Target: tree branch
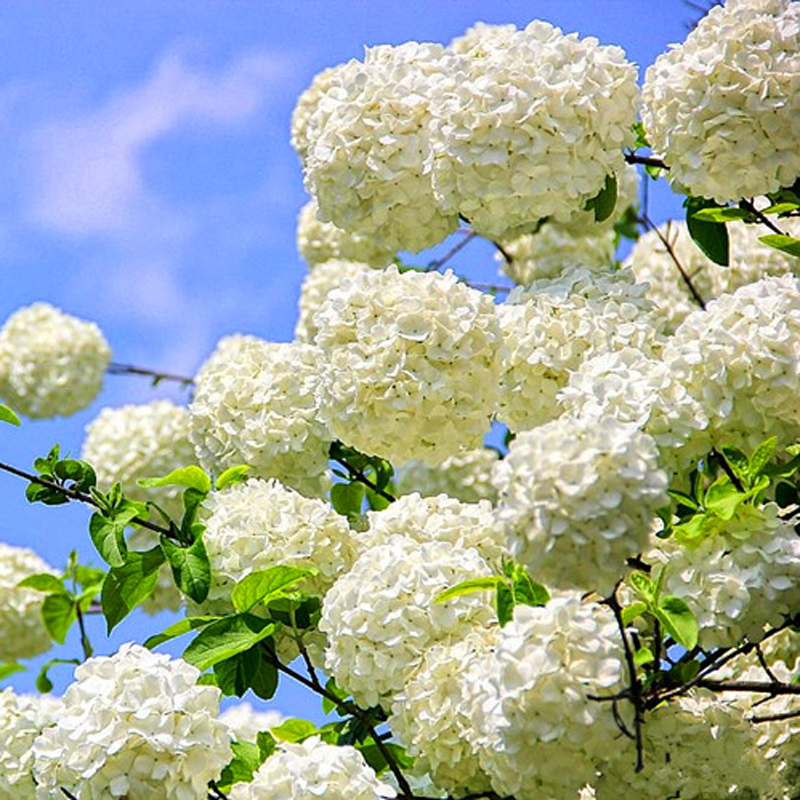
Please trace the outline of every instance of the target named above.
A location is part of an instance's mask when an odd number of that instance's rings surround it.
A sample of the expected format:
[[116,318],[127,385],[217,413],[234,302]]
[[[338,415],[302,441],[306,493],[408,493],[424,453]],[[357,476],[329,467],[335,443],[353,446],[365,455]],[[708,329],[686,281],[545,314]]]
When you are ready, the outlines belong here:
[[754,215],[759,222],[767,227],[775,233],[781,235],[787,235],[784,231],[779,228],[769,217],[759,210],[756,207],[752,199],[741,199],[739,202],[740,207]]
[[194,378],[139,367],[111,362],[107,368],[107,373],[114,375],[127,375],[146,376],[153,379],[154,384],[164,381],[169,381],[181,383],[185,389],[194,382]]
[[397,498],[383,489],[379,489],[377,485],[366,476],[362,471],[357,469],[348,463],[346,459],[342,456],[332,457],[332,460],[345,468],[351,478],[364,485],[389,502],[395,502]]

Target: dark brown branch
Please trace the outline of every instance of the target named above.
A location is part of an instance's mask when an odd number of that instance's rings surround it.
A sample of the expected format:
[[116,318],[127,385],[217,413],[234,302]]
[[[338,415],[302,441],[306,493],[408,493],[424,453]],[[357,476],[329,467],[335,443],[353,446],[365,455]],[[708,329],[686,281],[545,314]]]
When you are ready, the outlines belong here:
[[60,787],[60,791],[68,798],[71,800],[78,800],[78,798],[70,792],[70,791],[63,787]]
[[634,153],[626,153],[624,157],[626,162],[630,164],[636,164],[669,170],[669,167],[662,159],[654,157],[638,155]]
[[751,722],[758,724],[759,723],[764,723],[778,721],[783,721],[795,718],[800,716],[800,709],[796,709],[791,711],[771,715],[757,716],[750,718]]
[[739,479],[733,471],[724,455],[714,448],[709,452],[709,460],[721,467],[724,472],[738,492],[744,492],[744,488]]
[[194,383],[193,378],[155,370],[111,362],[107,368],[107,373],[114,375],[127,375],[146,376],[152,378],[155,382],[168,381],[181,383],[185,388]]
[[767,694],[772,696],[787,695],[800,695],[800,685],[768,681],[718,681],[702,679],[696,684],[701,688],[705,688],[717,692],[746,692]]
[[389,502],[394,502],[398,499],[383,489],[381,489],[362,472],[351,465],[342,457],[332,457],[332,460],[345,468],[351,478],[364,485]]
[[209,784],[208,800],[228,800],[228,796],[218,787],[215,781],[210,781]]
[[778,235],[787,235],[784,231],[779,228],[769,217],[756,208],[752,200],[742,199],[739,203],[740,207],[749,212],[761,223]]

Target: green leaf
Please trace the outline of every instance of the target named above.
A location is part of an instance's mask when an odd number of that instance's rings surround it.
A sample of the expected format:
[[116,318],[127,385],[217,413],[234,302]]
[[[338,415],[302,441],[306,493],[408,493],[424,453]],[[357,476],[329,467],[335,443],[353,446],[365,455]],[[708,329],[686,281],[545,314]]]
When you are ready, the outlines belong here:
[[14,674],[25,671],[26,668],[22,665],[13,662],[9,663],[0,663],[0,681],[2,681]]
[[216,481],[215,486],[216,490],[221,491],[229,486],[246,481],[248,477],[248,473],[251,471],[251,467],[247,465],[239,465],[227,469],[220,474]]
[[642,666],[646,664],[651,663],[655,660],[652,651],[646,646],[641,646],[634,654],[634,663],[638,666]]
[[75,579],[81,586],[85,588],[93,585],[102,584],[106,574],[105,570],[89,566],[77,564],[74,568],[74,573]]
[[693,217],[697,220],[716,223],[722,223],[737,220],[755,221],[752,213],[744,209],[732,207],[710,207],[704,208],[694,213]]
[[646,132],[642,122],[637,120],[637,121],[633,123],[632,129],[636,135],[636,141],[633,149],[647,148],[648,150],[651,146],[647,138]]
[[770,234],[759,237],[759,241],[769,246],[793,256],[800,257],[800,240],[788,235],[778,234]]
[[726,475],[718,479],[708,488],[704,501],[705,509],[721,519],[727,521],[733,518],[738,508],[747,498],[747,494],[738,490],[729,480]]
[[307,577],[317,574],[317,570],[313,568],[302,568],[278,565],[264,570],[253,572],[238,581],[231,592],[231,600],[237,612],[249,611],[254,605],[261,603],[267,603],[271,600],[284,595],[289,588],[296,585]]
[[249,649],[272,634],[276,628],[275,624],[261,618],[246,613],[225,617],[205,627],[184,651],[183,659],[203,671],[216,664]]
[[264,759],[258,745],[247,741],[235,741],[230,744],[235,757],[226,765],[215,784],[223,792],[228,792],[234,784],[242,782],[251,783],[254,774],[262,764]]
[[789,461],[783,464],[770,464],[763,469],[763,472],[768,475],[775,477],[791,477],[800,467],[800,454],[797,454]]
[[0,404],[0,422],[5,422],[15,426],[20,426],[21,422],[19,418],[13,410],[2,404]]
[[760,212],[766,215],[787,214],[800,209],[800,204],[793,202],[780,202],[763,209]]
[[[377,775],[381,775],[388,767],[384,752],[371,737],[362,744],[357,745],[357,748],[368,765]],[[383,746],[385,751],[389,753],[393,760],[403,769],[408,769],[413,765],[414,759],[406,753],[405,749],[399,745],[391,742],[385,742]]]
[[276,740],[292,743],[301,742],[318,732],[316,726],[312,723],[306,720],[297,718],[292,718],[275,727],[270,729],[270,733]]
[[635,619],[647,611],[648,605],[643,602],[635,602],[628,606],[623,608],[621,613],[623,624],[627,625]]
[[180,546],[162,534],[160,538],[161,547],[166,558],[171,567],[176,584],[181,591],[197,603],[202,603],[207,598],[210,585],[211,575],[210,563],[203,540],[199,538],[187,547]]
[[679,490],[668,489],[666,493],[680,505],[692,510],[700,510],[700,506],[692,496]]
[[[390,506],[391,502],[381,495],[367,487],[365,490],[365,494],[370,510],[380,511],[384,510]],[[395,495],[395,491],[394,486],[390,483],[385,487],[387,492],[390,494]]]
[[792,505],[800,503],[800,494],[797,487],[787,482],[779,482],[775,489],[775,502],[782,508],[787,508]]
[[353,516],[361,513],[364,496],[364,488],[363,484],[357,483],[339,483],[332,486],[330,492],[331,502],[335,511],[343,516]]
[[42,665],[36,679],[36,688],[40,693],[45,694],[51,692],[53,688],[53,684],[49,677],[49,671],[52,666],[59,665],[71,665],[76,666],[80,664],[79,659],[65,659],[55,658],[48,661]]
[[471,579],[461,582],[441,592],[434,598],[434,602],[438,603],[442,603],[459,596],[470,594],[480,591],[489,590],[494,590],[504,584],[503,578],[499,576],[488,576],[479,578]]
[[275,694],[278,688],[279,674],[276,666],[263,658],[259,658],[258,668],[254,675],[252,676],[250,686],[255,695],[264,700],[270,700]]
[[31,503],[40,502],[46,505],[52,506],[66,504],[69,500],[64,493],[53,487],[46,486],[32,482],[26,488],[26,499]]
[[714,202],[703,198],[687,197],[684,202],[686,210],[686,222],[688,231],[691,237],[705,255],[716,264],[727,267],[729,263],[729,238],[725,223],[702,221],[695,216],[698,211],[708,208],[719,208]]
[[150,650],[165,642],[183,635],[196,629],[204,627],[210,623],[221,619],[217,616],[196,616],[192,617],[187,617],[171,625],[162,632],[150,637],[144,642],[144,646]]
[[203,494],[208,494],[211,489],[211,481],[208,475],[198,466],[188,466],[173,470],[168,475],[161,477],[144,478],[137,481],[138,485],[147,488],[151,488],[172,485],[183,486],[194,489]]
[[251,686],[252,680],[258,671],[262,658],[258,648],[251,648],[223,661],[214,664],[213,668],[217,681],[217,685],[225,696],[234,695],[241,698]]
[[266,760],[275,750],[277,746],[276,740],[267,731],[262,731],[257,734],[256,741],[262,756],[262,759]]
[[655,602],[655,588],[649,576],[639,571],[635,571],[629,574],[629,581],[636,592],[646,604],[650,605]]
[[51,449],[46,457],[42,458],[36,458],[33,463],[34,468],[42,475],[47,476],[52,476],[55,466],[59,459],[60,453],[60,446],[56,443]]
[[594,212],[594,217],[596,222],[602,222],[610,217],[614,210],[617,200],[617,180],[615,175],[611,174],[606,176],[605,182],[603,187],[598,194],[587,202],[585,208]]
[[705,514],[698,514],[684,522],[673,526],[672,531],[676,541],[685,546],[692,546],[713,533],[717,524],[713,518]]
[[694,614],[684,600],[675,596],[667,595],[661,599],[659,606],[655,609],[655,613],[661,623],[676,643],[690,650],[697,644],[698,634],[698,624]]
[[26,588],[45,593],[54,593],[58,594],[67,592],[63,582],[63,578],[59,578],[52,574],[48,573],[39,573],[28,576],[17,584],[19,588]]
[[505,626],[513,617],[513,611],[515,604],[515,600],[513,590],[504,582],[498,584],[495,599],[495,607],[499,623],[501,627]]
[[121,567],[126,561],[128,550],[124,535],[126,523],[111,519],[97,512],[91,516],[89,527],[90,536],[101,557],[112,567]]
[[[342,701],[345,701],[349,695],[346,691],[342,689],[336,684],[335,679],[331,676],[325,685],[326,691]],[[324,714],[327,715],[339,707],[337,704],[327,697],[322,697],[322,709]]]
[[514,573],[512,586],[515,603],[537,607],[546,605],[550,598],[550,594],[545,586],[532,580],[524,567],[518,564],[518,568]]
[[722,448],[722,452],[728,465],[736,476],[743,484],[747,484],[749,480],[749,462],[745,453],[737,448],[727,446]]
[[289,627],[293,627],[300,631],[317,627],[321,614],[321,598],[314,596],[307,596],[302,593],[297,593],[297,596],[293,595],[279,596],[269,601],[268,606],[271,618]]
[[45,627],[51,638],[59,644],[64,644],[69,629],[77,617],[75,600],[68,592],[58,594],[50,594],[45,597],[41,612]]
[[777,436],[773,436],[761,443],[751,455],[748,464],[748,469],[751,479],[758,477],[761,473],[765,471],[765,468],[772,458],[775,452],[777,445]]
[[124,566],[111,568],[104,579],[101,595],[101,602],[107,625],[108,633],[140,603],[151,594],[157,583],[159,566],[165,561],[161,547],[157,546],[150,550],[143,552],[129,551],[128,558]]
[[92,466],[86,462],[73,459],[65,459],[57,462],[54,467],[53,472],[55,476],[63,481],[70,481],[74,484],[74,488],[80,491],[87,492],[96,485],[97,481],[95,472]]

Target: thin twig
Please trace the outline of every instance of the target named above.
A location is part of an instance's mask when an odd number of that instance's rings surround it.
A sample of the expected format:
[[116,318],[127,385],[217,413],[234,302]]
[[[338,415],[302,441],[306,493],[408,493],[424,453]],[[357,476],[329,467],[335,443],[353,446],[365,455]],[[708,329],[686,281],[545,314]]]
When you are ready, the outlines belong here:
[[474,282],[462,279],[466,284],[475,289],[492,293],[508,293],[515,287],[504,286],[497,284]]
[[755,652],[761,666],[771,681],[775,682],[779,682],[779,680],[769,666],[759,643],[755,647]]
[[744,492],[744,488],[741,482],[732,469],[726,458],[715,448],[712,448],[709,454],[709,461],[713,462],[720,466],[738,492]]
[[469,230],[459,242],[440,258],[432,261],[425,267],[429,271],[435,271],[441,268],[472,240],[477,237],[477,233],[473,230]]
[[154,379],[158,382],[163,381],[171,381],[181,383],[185,388],[194,382],[193,378],[160,371],[112,362],[108,366],[106,370],[108,374],[117,375],[127,375],[146,376]]
[[795,718],[800,716],[800,709],[796,709],[791,711],[776,714],[772,715],[756,716],[750,718],[750,721],[754,723],[762,723],[778,721],[783,721]]
[[79,799],[68,790],[66,788],[62,786],[63,787],[59,787],[61,792],[68,798],[71,800],[77,800]]
[[800,695],[800,685],[787,683],[767,681],[718,681],[702,679],[697,684],[700,688],[704,688],[719,692],[747,692],[767,694],[772,696],[787,695]]
[[779,235],[787,235],[784,231],[779,228],[769,217],[756,208],[753,200],[742,199],[739,203],[740,207],[754,215],[759,222],[767,227],[775,233]]
[[210,790],[207,797],[211,800],[228,800],[228,796],[217,786],[216,782],[212,780],[208,784]]
[[381,489],[362,472],[348,463],[344,457],[332,457],[332,460],[344,467],[351,478],[364,485],[389,502],[394,502],[397,498],[383,489]]

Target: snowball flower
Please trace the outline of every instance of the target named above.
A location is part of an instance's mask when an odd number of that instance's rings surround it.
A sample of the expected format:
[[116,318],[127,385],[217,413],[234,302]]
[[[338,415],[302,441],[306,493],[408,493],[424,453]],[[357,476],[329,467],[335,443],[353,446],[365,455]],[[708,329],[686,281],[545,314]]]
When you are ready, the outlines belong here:
[[[706,302],[768,276],[777,276],[789,273],[800,275],[800,259],[761,243],[758,237],[764,234],[759,225],[728,224],[730,265],[726,267],[717,265],[705,256],[689,235],[684,221],[669,221],[654,231],[648,231],[638,239],[625,263],[633,272],[638,282],[650,284],[646,295],[667,318],[672,329],[676,328],[689,314],[700,307],[662,240],[668,242],[699,296]],[[795,237],[800,236],[800,220],[783,219],[780,226]]]
[[328,465],[328,450],[331,438],[319,420],[315,396],[324,360],[319,351],[308,345],[297,343],[271,343],[249,336],[231,336],[223,339],[197,374],[193,401],[190,407],[191,419],[190,437],[202,466],[208,471],[218,474],[230,467],[244,464],[250,466],[254,475],[277,478],[307,495],[319,495],[325,491]]
[[251,479],[210,495],[206,503],[209,513],[204,539],[213,572],[208,601],[229,599],[232,586],[251,572],[279,565],[316,568],[320,574],[306,579],[304,585],[309,591],[323,594],[338,576],[351,565],[354,555],[351,531],[345,518],[335,513],[327,502],[314,498],[307,498],[274,480]]
[[500,365],[498,355],[500,336],[492,298],[462,284],[451,272],[422,274],[415,272],[400,273],[395,267],[361,273],[331,292],[313,321],[318,329],[316,340],[326,367],[320,389],[320,412],[335,437],[363,452],[402,462],[415,457],[433,466],[467,449],[481,446],[495,406]]
[[232,756],[228,728],[217,719],[220,693],[216,687],[196,685],[200,671],[184,661],[153,653],[138,645],[126,644],[113,656],[91,658],[75,669],[75,682],[69,686],[63,697],[64,706],[54,725],[45,729],[33,744],[34,772],[39,800],[56,796],[62,786],[83,799],[115,797],[143,800],[157,796],[179,800],[205,796],[208,781],[217,778]]
[[463,637],[474,625],[488,624],[493,617],[493,608],[481,594],[459,597],[444,603],[435,603],[434,598],[442,591],[464,580],[491,574],[491,568],[475,549],[461,549],[448,542],[419,543],[407,537],[393,536],[385,544],[366,550],[355,563],[333,586],[325,597],[319,627],[330,638],[325,665],[339,685],[352,693],[358,703],[367,706],[389,701],[403,687],[408,676],[425,652],[437,642]]
[[629,271],[594,273],[584,267],[568,271],[557,279],[536,281],[526,288],[517,288],[511,292],[506,303],[496,308],[504,343],[502,370],[497,416],[514,431],[526,430],[556,418],[560,412],[556,402],[557,392],[566,385],[570,373],[578,368],[583,360],[599,354],[630,346],[648,355],[658,354],[662,345],[661,324],[653,304],[644,297],[646,287],[637,285]]
[[102,333],[96,324],[84,321],[65,313],[46,303],[40,302],[18,310],[7,319],[0,331],[0,398],[18,412],[33,419],[69,416],[89,406],[101,390],[105,372],[111,357],[111,351]]
[[485,500],[475,503],[465,503],[443,494],[431,497],[421,497],[417,492],[400,497],[384,510],[367,512],[369,527],[359,537],[360,547],[365,548],[385,544],[392,536],[399,535],[411,538],[420,543],[433,542],[449,542],[455,549],[474,548],[490,563],[498,562],[504,553],[504,539],[502,529],[498,524],[491,504]]
[[47,725],[53,724],[61,709],[61,700],[45,695],[16,695],[12,688],[0,691],[0,729],[3,733],[0,743],[0,799],[5,800],[34,800],[36,788],[32,777],[33,755],[31,748],[34,740]]
[[297,237],[298,252],[305,262],[312,268],[331,259],[339,259],[365,263],[373,267],[383,267],[392,262],[397,251],[383,246],[372,236],[351,234],[338,228],[330,222],[322,222],[317,215],[318,209],[315,201],[311,200],[303,208],[298,216]]
[[231,800],[341,800],[377,800],[396,797],[397,793],[391,786],[379,780],[358,751],[350,746],[336,746],[322,742],[319,737],[311,737],[299,744],[281,743],[277,751],[269,757],[255,773],[252,782],[236,784],[229,793]]
[[596,591],[606,597],[626,571],[626,559],[648,548],[649,523],[658,508],[667,503],[667,475],[659,468],[655,441],[634,424],[619,422],[612,418],[576,418],[565,416],[534,430],[521,433],[510,445],[508,456],[496,473],[501,499],[498,510],[507,527],[508,545],[515,556],[530,569],[534,577],[547,585]]
[[333,259],[317,265],[306,275],[301,286],[300,294],[298,319],[295,330],[295,341],[312,344],[316,341],[317,327],[314,322],[314,317],[320,309],[330,293],[346,279],[352,278],[372,268],[367,265],[359,262]]
[[235,740],[255,742],[257,737],[258,733],[268,731],[272,728],[281,725],[287,718],[280,712],[272,709],[262,710],[256,710],[248,702],[240,702],[229,707],[219,715],[219,720],[227,726]]
[[617,46],[601,46],[595,38],[578,39],[577,34],[564,35],[560,29],[536,20],[522,30],[511,32],[504,26],[497,35],[476,38],[473,48],[464,48],[450,68],[456,70],[455,80],[430,100],[434,188],[446,211],[457,211],[480,235],[502,241],[533,230],[544,217],[565,223],[603,189],[607,176],[621,172],[624,167],[623,148],[634,145],[632,126],[637,116],[637,69]]
[[682,190],[721,202],[764,194],[792,185],[800,173],[800,152],[795,144],[800,134],[800,96],[797,77],[800,72],[800,6],[790,0],[729,0],[724,5],[713,7],[683,42],[658,57],[646,72],[642,96],[642,119],[654,151],[662,155],[670,168],[669,179]]
[[160,400],[145,404],[103,409],[87,427],[81,457],[94,466],[99,488],[106,491],[116,482],[120,483],[126,496],[137,501],[153,500],[174,517],[179,518],[182,513],[182,487],[161,487],[145,489],[137,485],[137,481],[142,478],[163,476],[178,468],[192,464],[195,460],[194,449],[189,439],[190,418],[187,409],[177,406],[170,400]]
[[451,81],[449,62],[453,57],[441,45],[411,42],[395,47],[385,45],[366,49],[363,63],[352,61],[330,74],[314,97],[316,110],[311,114],[302,146],[306,189],[319,205],[319,218],[349,232],[376,238],[388,249],[418,252],[442,241],[459,226],[455,208],[444,212],[432,188],[429,126],[432,100],[442,85]]
[[447,459],[439,466],[431,467],[418,460],[409,460],[396,470],[394,481],[399,494],[410,494],[416,492],[426,497],[444,494],[467,503],[474,503],[484,499],[495,502],[497,493],[491,481],[492,472],[499,456],[498,452],[492,448],[481,447]]
[[609,744],[620,734],[608,704],[589,699],[589,695],[613,694],[626,686],[621,638],[611,610],[594,602],[583,603],[578,592],[556,592],[545,607],[515,606],[513,620],[501,629],[495,653],[479,662],[484,671],[470,676],[476,692],[473,713],[475,727],[485,731],[485,741],[480,749],[481,765],[491,778],[494,791],[523,800],[577,796],[578,790],[595,778],[594,762],[608,752]]
[[709,444],[733,445],[749,452],[771,435],[778,435],[780,445],[790,444],[800,437],[800,280],[790,275],[762,279],[710,302],[705,310],[698,310],[688,316],[669,340],[662,357],[679,381],[701,405],[710,421]]
[[42,621],[41,612],[45,595],[37,591],[18,588],[18,583],[31,575],[41,573],[55,574],[55,570],[31,550],[0,543],[0,662],[34,657],[50,649],[52,643]]

